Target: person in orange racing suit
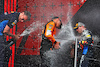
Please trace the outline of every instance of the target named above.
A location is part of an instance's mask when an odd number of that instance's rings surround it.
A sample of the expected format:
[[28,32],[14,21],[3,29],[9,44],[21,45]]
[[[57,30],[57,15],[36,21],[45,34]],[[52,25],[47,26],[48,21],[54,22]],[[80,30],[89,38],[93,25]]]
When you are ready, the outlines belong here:
[[56,34],[56,28],[61,29],[62,23],[60,19],[58,18],[60,17],[53,17],[55,18],[51,18],[53,19],[47,23],[44,28],[42,32],[42,39],[40,52],[41,58],[42,64],[41,62],[41,67],[49,67],[45,62],[44,60],[46,60],[44,56],[44,53],[49,50],[51,49],[49,48],[53,48],[52,47],[56,49],[59,49],[60,48],[60,44],[59,46],[60,42],[57,42],[54,37],[53,35]]

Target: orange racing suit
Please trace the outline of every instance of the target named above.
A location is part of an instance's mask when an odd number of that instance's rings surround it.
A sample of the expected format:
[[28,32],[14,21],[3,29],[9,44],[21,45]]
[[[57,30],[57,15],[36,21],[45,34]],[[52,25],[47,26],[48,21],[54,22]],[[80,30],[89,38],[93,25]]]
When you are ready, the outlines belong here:
[[[42,64],[41,62],[41,67],[50,67],[46,64],[45,63],[47,62],[44,62],[48,59],[45,58],[45,54],[44,53],[52,48],[53,45],[56,41],[53,35],[56,33],[56,29],[55,24],[53,21],[51,21],[47,23],[44,28],[42,32],[42,39],[40,51],[41,60]],[[49,61],[48,63],[50,64]]]
[[46,38],[47,39],[51,41],[52,42],[52,46],[56,40],[55,39],[53,35],[57,34],[56,33],[56,29],[55,24],[53,21],[48,22],[45,26],[45,27],[42,32],[42,39]]

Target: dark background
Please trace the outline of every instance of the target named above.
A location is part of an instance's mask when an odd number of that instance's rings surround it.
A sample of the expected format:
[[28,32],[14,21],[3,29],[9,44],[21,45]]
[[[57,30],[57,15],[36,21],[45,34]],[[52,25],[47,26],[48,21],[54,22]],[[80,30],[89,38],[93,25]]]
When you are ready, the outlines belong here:
[[3,7],[4,3],[4,0],[0,0],[0,13],[1,15],[4,11],[4,5]]
[[85,2],[85,3],[78,11],[74,16],[72,19],[72,23],[74,27],[75,23],[80,21],[81,22],[85,23],[87,29],[88,29],[95,35],[96,35],[100,36],[100,0],[87,0],[87,2]]
[[[83,22],[86,26],[86,28],[92,32],[92,34],[97,36],[100,37],[100,0],[87,0],[84,4],[73,17],[71,20],[72,20],[72,24],[74,28],[75,23],[78,22]],[[100,47],[94,47],[93,50],[94,50],[93,53],[94,53],[93,58],[100,60],[100,53]],[[91,61],[90,66],[88,67],[100,67],[100,64],[99,63],[100,61],[99,62],[97,61]],[[100,38],[98,44],[93,44],[96,45],[100,45]],[[78,32],[74,31],[76,35],[78,34],[76,33]]]

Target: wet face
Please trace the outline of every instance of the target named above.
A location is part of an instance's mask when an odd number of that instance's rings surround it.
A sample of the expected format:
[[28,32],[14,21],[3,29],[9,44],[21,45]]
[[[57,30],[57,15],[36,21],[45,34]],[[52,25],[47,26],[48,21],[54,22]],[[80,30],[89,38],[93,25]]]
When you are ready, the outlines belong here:
[[75,30],[79,33],[82,33],[82,27],[83,29],[82,25],[80,28],[79,26],[77,30]]
[[57,20],[56,27],[60,29],[61,25],[61,22],[58,18]]
[[25,22],[26,21],[28,17],[24,14],[24,12],[22,12],[21,14],[20,12],[19,18],[19,22]]

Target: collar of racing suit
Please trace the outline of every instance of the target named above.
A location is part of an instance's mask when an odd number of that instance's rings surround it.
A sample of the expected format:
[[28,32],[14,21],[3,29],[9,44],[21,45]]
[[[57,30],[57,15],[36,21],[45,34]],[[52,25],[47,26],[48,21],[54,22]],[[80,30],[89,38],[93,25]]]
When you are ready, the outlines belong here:
[[86,36],[91,35],[91,32],[90,31],[86,29],[86,30],[83,31],[81,37],[82,35],[82,39],[80,40],[85,40],[89,38],[91,38],[91,36],[89,37]]

